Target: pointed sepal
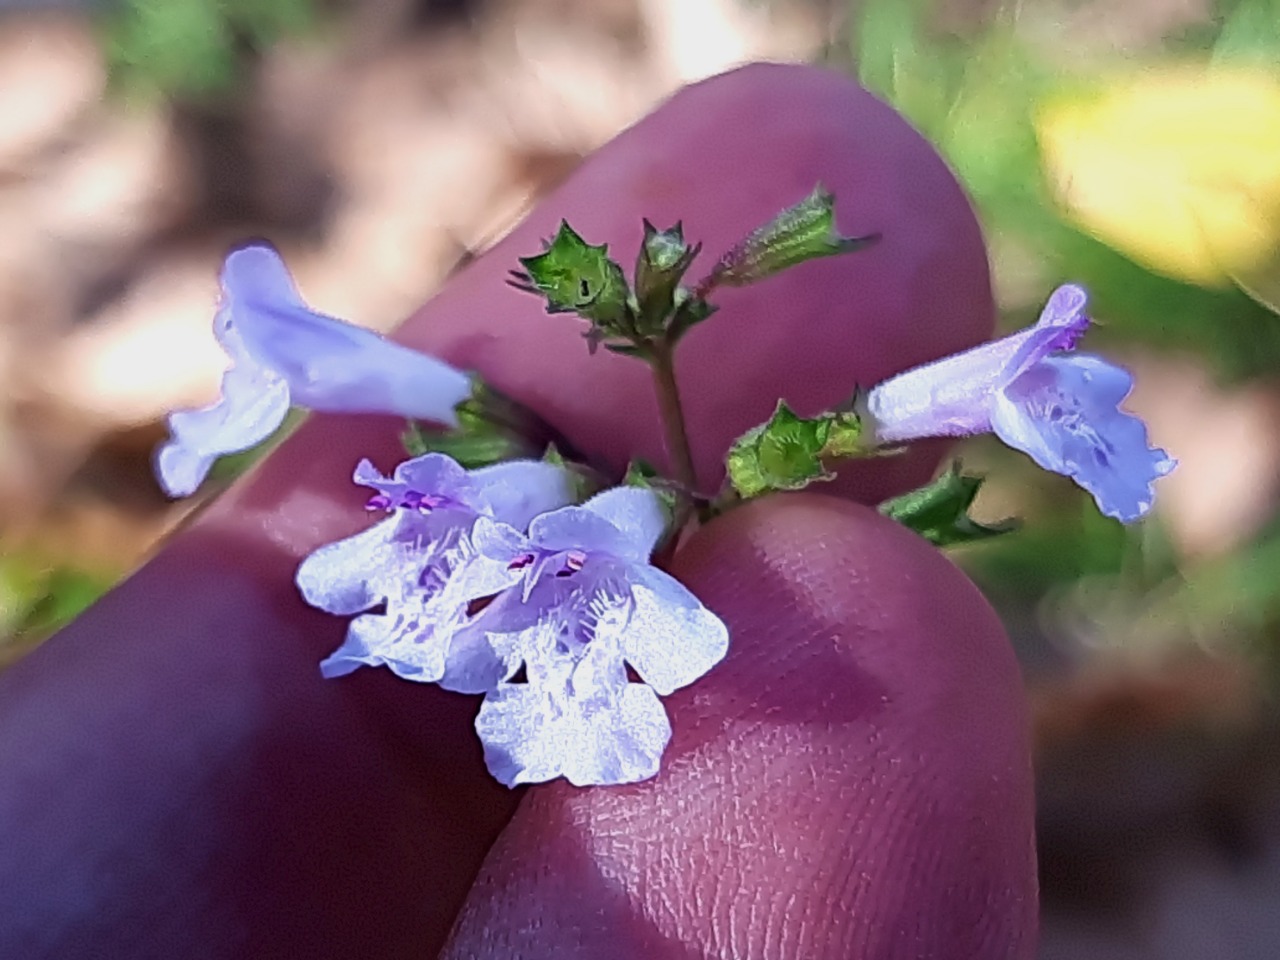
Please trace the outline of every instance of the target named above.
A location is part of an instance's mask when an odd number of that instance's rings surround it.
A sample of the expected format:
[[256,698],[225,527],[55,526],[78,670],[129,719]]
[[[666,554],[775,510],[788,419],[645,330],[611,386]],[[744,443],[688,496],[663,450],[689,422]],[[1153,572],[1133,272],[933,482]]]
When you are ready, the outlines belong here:
[[572,312],[590,320],[607,331],[615,330],[629,316],[628,287],[621,266],[608,257],[608,245],[590,246],[566,221],[562,221],[559,230],[541,255],[519,259],[525,271],[523,275],[514,275],[523,290],[531,287],[544,296],[549,313]]
[[1020,523],[1015,519],[1008,519],[992,525],[979,523],[971,518],[968,512],[985,478],[963,473],[958,462],[953,464],[941,475],[924,486],[883,503],[878,508],[882,514],[910,528],[937,546],[945,547],[987,539],[1016,530]]
[[728,478],[737,494],[745,499],[776,491],[800,490],[814,482],[829,480],[833,476],[822,463],[822,456],[830,430],[830,421],[825,417],[809,419],[799,417],[783,401],[779,401],[774,413],[768,422],[747,432],[732,445],[726,460]]

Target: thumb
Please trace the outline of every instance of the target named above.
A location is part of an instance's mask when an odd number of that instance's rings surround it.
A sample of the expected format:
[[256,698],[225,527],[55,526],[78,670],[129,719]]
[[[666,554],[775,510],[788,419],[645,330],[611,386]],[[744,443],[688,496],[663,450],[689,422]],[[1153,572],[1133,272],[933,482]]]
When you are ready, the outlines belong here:
[[675,734],[658,779],[631,787],[581,790],[561,783],[532,789],[485,863],[443,955],[450,958],[741,958],[745,960],[1031,957],[1037,923],[1032,793],[1027,715],[1017,665],[998,621],[973,585],[929,544],[865,508],[823,497],[794,495],[747,506],[700,532],[677,558],[674,571],[731,626],[732,652],[711,676],[668,700]]

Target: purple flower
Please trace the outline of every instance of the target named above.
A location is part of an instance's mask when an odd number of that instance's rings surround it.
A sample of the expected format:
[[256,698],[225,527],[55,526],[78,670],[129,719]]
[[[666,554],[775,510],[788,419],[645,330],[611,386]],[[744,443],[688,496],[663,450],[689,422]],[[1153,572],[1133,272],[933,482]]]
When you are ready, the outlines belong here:
[[[431,453],[401,463],[390,478],[381,475],[366,459],[357,466],[353,480],[376,491],[368,508],[389,511],[391,516],[359,534],[319,548],[301,563],[295,579],[306,602],[335,615],[360,614],[351,622],[345,642],[320,666],[326,677],[342,676],[362,665],[385,665],[402,677],[425,682],[439,681],[447,670],[453,633],[466,621],[469,604],[497,593],[521,580],[521,571],[479,552],[473,541],[477,523],[486,523],[489,535],[517,537],[535,515],[573,502],[572,476],[561,467],[539,461],[513,461],[468,472],[444,454]],[[385,612],[364,612],[385,603]]]
[[389,341],[371,331],[313,311],[302,302],[278,253],[268,245],[255,243],[228,255],[221,274],[221,301],[214,320],[214,334],[233,363],[224,376],[219,401],[201,410],[175,412],[169,419],[171,438],[157,451],[155,471],[169,496],[185,496],[195,491],[217,457],[249,448],[264,440],[281,424],[291,404],[325,412],[384,413],[456,425],[454,407],[471,393],[468,376],[441,361]]
[[1149,447],[1144,423],[1118,408],[1133,386],[1128,372],[1094,355],[1070,353],[1088,326],[1085,291],[1069,284],[1055,290],[1035,326],[1002,339],[900,374],[874,388],[867,397],[867,411],[878,442],[886,445],[928,436],[959,436],[991,431],[1007,444],[1028,454],[1041,467],[1070,477],[1092,495],[1103,513],[1127,523],[1141,518],[1154,504],[1154,480],[1169,473],[1177,463],[1161,449]]
[[[670,736],[670,725],[658,698],[695,681],[724,657],[728,641],[727,627],[682,584],[650,564],[650,555],[669,519],[659,496],[648,490],[615,487],[578,506],[571,506],[534,518],[524,538],[483,519],[477,525],[474,542],[479,552],[520,573],[522,583],[505,591],[455,638],[454,654],[441,684],[450,689],[489,693],[476,720],[490,772],[507,786],[564,777],[576,785],[628,783],[653,777]],[[527,681],[512,680],[523,663]],[[627,664],[642,682],[628,680]]]

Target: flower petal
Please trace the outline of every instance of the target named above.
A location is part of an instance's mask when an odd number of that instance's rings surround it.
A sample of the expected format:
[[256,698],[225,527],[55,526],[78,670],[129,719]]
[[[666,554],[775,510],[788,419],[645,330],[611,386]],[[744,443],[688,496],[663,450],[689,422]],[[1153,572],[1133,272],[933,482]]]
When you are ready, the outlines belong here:
[[313,311],[303,303],[278,252],[266,244],[254,244],[230,253],[222,271],[223,303],[223,328],[233,330],[251,356],[286,379],[295,403],[320,411],[383,413],[456,425],[455,406],[471,394],[468,376],[437,359],[386,340],[374,332]]
[[1150,447],[1144,423],[1117,407],[1131,389],[1132,379],[1125,370],[1089,354],[1046,358],[1024,373],[999,396],[993,412],[993,429],[1004,442],[1027,453],[1043,468],[1069,476],[1092,495],[1103,513],[1128,524],[1142,517],[1154,504],[1154,480],[1169,473],[1176,464],[1163,450]]
[[708,609],[684,586],[665,572],[652,567],[634,569],[632,581],[632,609],[619,638],[622,654],[644,681],[664,696],[697,680],[723,659],[728,649],[728,631],[723,621]]
[[583,504],[584,508],[606,519],[625,536],[632,549],[628,555],[618,555],[623,559],[639,562],[647,561],[671,520],[670,512],[660,495],[653,490],[625,486],[611,488],[596,495]]
[[474,620],[453,633],[446,656],[444,670],[438,684],[444,689],[461,693],[474,694],[487,693],[497,688],[501,682],[509,679],[518,669],[537,629],[514,633],[490,632]]
[[979,347],[909,370],[890,379],[872,389],[867,398],[867,409],[880,442],[886,444],[933,436],[963,436],[991,430],[991,410],[997,392],[1028,368],[1054,351],[1071,349],[1090,322],[1083,312],[1087,298],[1083,289],[1070,284],[1058,288],[1051,296],[1036,325]]
[[574,500],[575,486],[572,474],[563,467],[543,461],[516,460],[470,471],[470,479],[487,505],[489,515],[523,531],[536,516],[572,504]]
[[248,449],[267,439],[283,422],[290,405],[289,389],[279,376],[242,358],[224,374],[219,400],[205,409],[175,412],[169,418],[170,439],[157,450],[155,461],[156,474],[164,490],[171,497],[188,496],[197,489],[217,457]]
[[359,667],[385,665],[400,677],[421,682],[435,682],[442,675],[449,636],[446,631],[422,610],[401,610],[396,614],[366,614],[355,618],[350,624],[344,643],[320,664],[321,674],[328,679],[351,673]]
[[627,683],[620,659],[600,648],[577,663],[558,663],[541,682],[523,684],[501,684],[482,704],[476,723],[491,774],[507,786],[548,781],[562,775],[576,786],[629,783],[648,779],[657,773],[662,754],[671,736],[670,722],[654,691],[643,684]]
[[1035,326],[1030,330],[1009,362],[1004,373],[1004,384],[1010,383],[1033,365],[1055,352],[1072,350],[1088,328],[1090,321],[1084,311],[1087,304],[1087,292],[1080,286],[1067,284],[1059,287],[1051,294]]
[[623,533],[608,520],[583,506],[569,506],[534,517],[529,526],[529,541],[537,548],[549,554],[567,550],[578,550],[589,553],[600,552],[615,556],[635,554],[634,547]]
[[657,493],[639,488],[616,487],[595,496],[582,505],[567,507],[537,516],[529,525],[529,539],[537,547],[549,553],[567,550],[578,550],[589,553],[602,553],[635,563],[647,563],[655,544],[662,534],[668,521],[668,516]]
[[295,576],[296,583],[303,597],[308,604],[330,613],[344,615],[362,612],[383,601],[386,594],[374,584],[381,579],[375,574],[390,567],[400,559],[403,549],[392,542],[401,523],[401,517],[393,516],[355,535],[320,547],[302,561]]

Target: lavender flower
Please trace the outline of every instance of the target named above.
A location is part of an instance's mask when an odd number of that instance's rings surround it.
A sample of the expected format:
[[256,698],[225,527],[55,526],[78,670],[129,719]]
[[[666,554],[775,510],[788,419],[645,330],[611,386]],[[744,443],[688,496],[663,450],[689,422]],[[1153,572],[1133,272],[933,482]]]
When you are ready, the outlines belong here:
[[[351,622],[345,642],[320,666],[326,677],[342,676],[362,665],[385,665],[402,677],[425,682],[439,681],[447,670],[453,633],[466,621],[468,605],[517,583],[523,574],[505,561],[480,554],[472,540],[478,521],[486,524],[490,536],[517,537],[535,515],[573,502],[573,483],[566,469],[544,462],[517,460],[468,472],[444,454],[432,453],[401,463],[389,479],[364,460],[357,466],[353,480],[376,491],[367,507],[390,512],[390,517],[357,535],[319,548],[301,563],[295,580],[306,602],[335,615],[362,613]],[[385,613],[364,613],[385,602]]]
[[1149,447],[1144,423],[1118,408],[1133,386],[1128,372],[1094,355],[1069,353],[1088,327],[1085,291],[1070,284],[1055,290],[1036,325],[1011,336],[900,374],[874,388],[867,398],[867,411],[878,443],[891,444],[928,436],[957,436],[992,431],[1005,443],[1028,454],[1041,467],[1070,477],[1093,496],[1102,513],[1127,523],[1141,518],[1154,504],[1154,480],[1169,473],[1177,463],[1161,449]]
[[[649,564],[650,554],[669,520],[659,497],[649,490],[616,487],[581,504],[536,517],[523,538],[484,519],[477,523],[474,542],[480,552],[521,573],[522,583],[501,593],[475,621],[456,635],[454,656],[441,685],[464,691],[490,691],[476,721],[490,771],[507,786],[564,777],[576,785],[628,783],[653,777],[672,731],[658,698],[697,680],[724,657],[728,641],[727,627],[678,581]],[[527,682],[512,682],[521,663],[526,667]],[[628,663],[643,682],[629,682],[626,670]]]
[[291,403],[323,412],[386,413],[456,425],[454,407],[471,392],[467,376],[439,360],[388,341],[376,333],[312,311],[302,302],[279,255],[270,246],[255,243],[228,255],[221,276],[221,301],[214,320],[214,334],[233,363],[224,376],[219,400],[208,408],[173,413],[169,420],[171,438],[156,453],[156,471],[162,485],[170,496],[188,496],[200,485],[217,456],[250,448],[268,437],[281,423]]

